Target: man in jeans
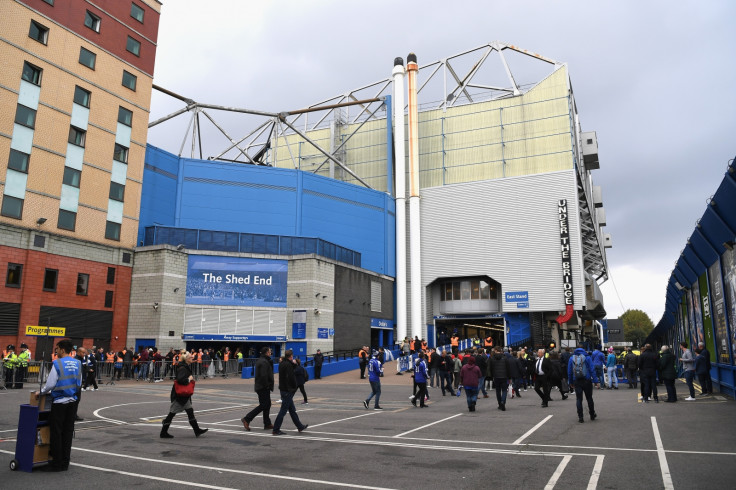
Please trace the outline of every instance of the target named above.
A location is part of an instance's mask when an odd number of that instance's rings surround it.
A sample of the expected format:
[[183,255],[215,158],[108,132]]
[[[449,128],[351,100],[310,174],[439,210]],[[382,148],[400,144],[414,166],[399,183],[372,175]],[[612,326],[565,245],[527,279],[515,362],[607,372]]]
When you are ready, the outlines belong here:
[[381,386],[380,377],[383,372],[383,368],[378,358],[378,352],[374,350],[371,359],[368,364],[369,381],[372,391],[371,395],[363,402],[364,407],[368,410],[370,401],[375,395],[374,410],[383,410],[379,403],[381,391]]
[[289,349],[285,351],[283,359],[279,365],[279,388],[282,402],[281,407],[275,421],[272,434],[275,435],[284,435],[280,428],[287,411],[288,411],[292,421],[300,433],[308,428],[308,424],[302,424],[297,414],[293,399],[294,394],[297,390],[297,385],[294,370],[293,351]]
[[686,383],[688,387],[690,396],[684,400],[688,401],[696,401],[693,383],[693,381],[695,374],[695,362],[691,351],[687,347],[687,342],[683,341],[680,343],[681,355],[680,359],[682,363],[684,371]]
[[250,424],[259,413],[263,414],[264,429],[274,429],[270,417],[270,409],[271,405],[270,394],[274,389],[274,383],[273,362],[271,359],[271,348],[264,346],[261,350],[261,357],[256,361],[254,371],[254,389],[258,396],[259,404],[244,417],[241,420],[246,431],[250,431]]
[[582,345],[579,345],[569,359],[567,369],[570,386],[574,386],[576,397],[576,405],[579,422],[584,423],[582,399],[584,394],[587,401],[590,419],[591,421],[596,419],[597,415],[595,411],[593,397],[593,382],[598,387],[599,380],[590,357],[586,356],[586,353]]

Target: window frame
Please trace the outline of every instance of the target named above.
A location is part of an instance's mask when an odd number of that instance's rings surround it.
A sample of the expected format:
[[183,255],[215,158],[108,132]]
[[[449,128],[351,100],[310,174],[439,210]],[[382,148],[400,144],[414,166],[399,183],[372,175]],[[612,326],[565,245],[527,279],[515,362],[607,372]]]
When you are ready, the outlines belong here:
[[[129,72],[125,70],[123,70],[123,72],[122,85],[127,88],[135,92],[137,87],[137,76],[136,76]],[[132,87],[128,85],[126,85],[126,73],[130,81],[131,79],[132,81]]]
[[[92,30],[97,33],[100,33],[101,19],[99,16],[88,10],[86,10],[84,24],[86,27]],[[92,25],[88,25],[88,19],[92,18]]]
[[[25,153],[15,149],[11,148],[9,153],[8,162],[8,168],[20,172],[27,174],[30,161],[30,154]],[[14,154],[25,156],[25,168],[20,168],[14,164],[13,165],[14,160],[17,161],[17,157],[15,160],[13,157]]]
[[[20,199],[6,194],[7,195],[3,195],[3,199],[0,205],[0,216],[16,219],[22,219],[24,203],[24,199]],[[9,214],[5,211],[6,207],[6,200],[11,200],[20,201],[20,211],[18,216],[13,215]]]
[[[106,220],[105,234],[105,238],[108,239],[116,241],[120,241],[121,228],[121,224],[119,223],[113,222],[108,220],[107,222]],[[116,235],[118,236],[110,236],[109,232],[111,231],[110,226],[113,225],[116,227]]]
[[[76,294],[83,296],[88,296],[89,292],[89,288],[90,274],[84,273],[78,273],[76,288]],[[80,282],[84,285],[83,290],[80,286]],[[86,278],[84,281],[79,281],[84,278]]]
[[[71,231],[75,231],[76,225],[76,221],[77,213],[68,210],[60,209],[59,214],[57,220],[57,228],[66,230]],[[64,214],[69,215],[73,215],[73,222],[71,227],[62,226],[62,217]]]
[[[115,143],[114,149],[113,160],[117,161],[121,163],[128,164],[129,152],[129,148],[125,147],[119,143]],[[118,158],[119,155],[122,158]]]
[[[83,107],[89,108],[90,107],[91,99],[91,92],[77,85],[75,85],[75,90],[73,100],[73,102]],[[86,104],[82,103],[77,100],[77,94],[80,92],[86,94]]]
[[[22,284],[23,264],[19,264],[10,262],[8,264],[6,275],[5,287],[16,288],[21,288]],[[9,281],[11,274],[11,266],[17,266],[16,272],[18,276],[17,283],[10,283]]]
[[[18,103],[17,105],[15,117],[14,122],[22,126],[30,128],[35,130],[35,124],[37,111],[33,109],[22,104]],[[33,121],[29,124],[24,121],[19,121],[19,115],[21,112],[21,107],[30,112],[27,113],[33,115]]]
[[[24,60],[24,64],[21,78],[29,83],[39,86],[41,86],[41,81],[42,77],[43,69]],[[25,76],[26,74],[26,67],[30,68],[31,71],[35,74],[37,74],[37,81],[31,80]]]
[[[28,37],[44,45],[48,45],[49,28],[40,23],[33,19],[31,19],[31,24],[29,30]],[[32,30],[34,26],[39,32],[39,37],[34,37],[32,34]]]
[[[81,64],[93,70],[95,70],[96,62],[96,53],[92,52],[93,51],[88,50],[82,46],[81,48],[80,46],[80,52],[78,60],[79,64]],[[83,61],[81,56],[85,53],[88,53],[91,57],[91,66]]]
[[[64,168],[62,183],[69,186],[79,189],[81,184],[81,171],[72,167],[66,166]],[[77,185],[74,184],[75,176]]]
[[141,47],[141,42],[129,35],[126,42],[126,50],[135,56],[140,57]]
[[[86,139],[86,134],[87,132],[83,130],[72,125],[70,125],[69,135],[68,139],[68,143],[78,146],[85,149]],[[76,138],[72,140],[73,133],[80,134],[81,136],[80,141],[81,139],[81,145]]]
[[[124,202],[125,189],[125,185],[115,182],[111,182],[109,195],[108,198],[120,202]],[[118,186],[121,190],[118,194],[114,194],[112,189],[118,189]]]
[[106,290],[105,292],[104,307],[107,308],[113,308],[114,298],[114,291],[112,290]]
[[116,269],[115,267],[108,267],[107,271],[106,284],[109,285],[114,285],[115,283]]
[[[44,277],[42,286],[42,290],[46,292],[57,292],[58,282],[59,270],[57,269],[45,268]],[[54,273],[53,281],[54,279],[53,288],[47,287],[47,277],[50,272]]]
[[[131,127],[132,127],[133,111],[130,110],[122,106],[119,106],[118,118],[118,122],[126,126]],[[125,120],[121,120],[121,113],[126,113],[130,115],[129,119],[130,123],[125,122]]]
[[[131,4],[131,14],[130,12],[131,17],[135,19],[137,21],[143,24],[144,20],[145,10],[141,7],[133,2]],[[134,15],[135,8],[136,10],[137,8],[140,13],[140,18]]]

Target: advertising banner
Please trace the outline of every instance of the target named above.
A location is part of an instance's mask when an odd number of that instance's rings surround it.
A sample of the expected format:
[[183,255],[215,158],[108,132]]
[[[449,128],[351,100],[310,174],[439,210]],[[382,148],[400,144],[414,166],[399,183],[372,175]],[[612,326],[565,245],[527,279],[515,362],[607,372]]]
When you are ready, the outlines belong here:
[[189,255],[185,303],[190,304],[228,306],[286,307],[288,262],[284,260],[257,259],[219,256]]
[[728,332],[726,318],[725,300],[722,286],[720,261],[717,261],[709,267],[708,272],[709,281],[712,300],[711,307],[711,313],[715,327],[715,346],[714,353],[716,357],[715,362],[726,364],[730,364],[731,360],[729,345]]
[[709,351],[710,362],[716,362],[716,358],[715,345],[713,335],[713,329],[711,307],[709,297],[707,274],[703,273],[699,278],[700,292],[700,302],[703,318],[703,324],[704,340],[705,348]]
[[731,337],[731,344],[732,352],[736,352],[736,251],[727,249],[721,257],[723,270],[724,287],[724,291],[726,302],[726,314],[730,325]]

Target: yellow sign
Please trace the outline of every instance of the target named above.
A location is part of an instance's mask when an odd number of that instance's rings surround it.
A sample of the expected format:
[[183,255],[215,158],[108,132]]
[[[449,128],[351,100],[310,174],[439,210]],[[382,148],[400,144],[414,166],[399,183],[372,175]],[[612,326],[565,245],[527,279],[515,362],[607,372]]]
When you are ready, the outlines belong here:
[[65,327],[57,327],[35,326],[26,326],[26,335],[35,336],[45,336],[62,337],[66,336],[65,331]]

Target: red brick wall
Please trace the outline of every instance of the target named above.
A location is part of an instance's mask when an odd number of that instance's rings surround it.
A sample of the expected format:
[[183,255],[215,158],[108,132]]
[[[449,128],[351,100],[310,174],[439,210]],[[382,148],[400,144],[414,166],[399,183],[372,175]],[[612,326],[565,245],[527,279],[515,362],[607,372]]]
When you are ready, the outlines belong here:
[[[160,14],[140,1],[135,3],[145,10],[143,25],[130,16],[131,0],[99,0],[95,2],[98,8],[82,0],[55,0],[53,7],[42,0],[23,0],[23,3],[49,17],[84,38],[119,57],[153,77],[159,19]],[[101,18],[99,34],[84,25],[86,9]],[[136,56],[126,50],[127,39],[129,35],[141,43],[140,56]],[[53,26],[46,26],[52,29],[49,42],[53,42]]]
[[[0,273],[4,276],[0,288],[0,302],[21,303],[19,335],[15,337],[0,336],[0,344],[4,343],[3,347],[10,343],[18,346],[23,342],[27,343],[35,357],[36,338],[32,336],[25,336],[25,326],[30,325],[38,325],[41,305],[94,310],[113,311],[113,321],[110,345],[117,350],[124,346],[127,330],[132,271],[130,267],[84,260],[49,254],[39,251],[0,246]],[[22,281],[21,288],[5,288],[5,276],[9,262],[23,264]],[[56,292],[43,291],[43,280],[46,268],[59,270]],[[89,274],[88,296],[76,295],[77,273]],[[108,289],[113,291],[113,308],[104,308],[105,293]],[[107,267],[116,267],[115,284],[107,284]],[[86,339],[83,345],[91,347],[93,339]]]

